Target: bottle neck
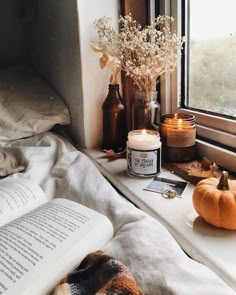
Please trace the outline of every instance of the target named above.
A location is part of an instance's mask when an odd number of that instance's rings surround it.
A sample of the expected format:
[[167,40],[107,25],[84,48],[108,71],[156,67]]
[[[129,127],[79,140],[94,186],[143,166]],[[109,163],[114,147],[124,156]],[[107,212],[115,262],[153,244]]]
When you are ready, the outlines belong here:
[[119,84],[109,84],[109,90],[115,90],[119,91]]
[[123,98],[121,97],[119,89],[119,87],[120,89],[119,84],[109,84],[109,87],[108,88],[110,93],[116,93],[116,95],[122,104],[124,104]]

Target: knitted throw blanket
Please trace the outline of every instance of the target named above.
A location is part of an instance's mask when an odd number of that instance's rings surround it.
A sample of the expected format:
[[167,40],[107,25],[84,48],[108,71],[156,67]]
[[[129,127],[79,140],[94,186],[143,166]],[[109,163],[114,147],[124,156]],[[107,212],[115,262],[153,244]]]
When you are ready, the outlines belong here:
[[141,295],[143,294],[140,288],[134,279],[130,274],[128,270],[123,264],[112,257],[108,255],[101,251],[97,251],[86,256],[79,266],[76,270],[70,273],[63,279],[59,283],[55,289],[53,295],[122,295]]

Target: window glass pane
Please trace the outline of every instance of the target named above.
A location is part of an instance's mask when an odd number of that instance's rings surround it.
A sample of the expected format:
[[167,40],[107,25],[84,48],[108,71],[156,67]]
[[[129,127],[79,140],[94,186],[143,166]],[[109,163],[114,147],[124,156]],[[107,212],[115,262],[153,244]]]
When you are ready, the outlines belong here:
[[235,16],[236,6],[236,0],[189,0],[188,31],[188,54],[188,100],[186,103],[188,107],[217,113],[234,117],[236,117],[236,20]]

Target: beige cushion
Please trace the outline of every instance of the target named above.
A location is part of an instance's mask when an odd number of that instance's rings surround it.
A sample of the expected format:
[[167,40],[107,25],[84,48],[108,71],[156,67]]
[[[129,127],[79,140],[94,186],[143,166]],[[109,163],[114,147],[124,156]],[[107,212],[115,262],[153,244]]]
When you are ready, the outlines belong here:
[[68,109],[62,100],[52,88],[34,71],[28,65],[21,65],[0,70],[0,141],[8,141],[20,138],[29,137],[49,130],[56,124],[61,124],[65,125],[70,123],[70,118]]

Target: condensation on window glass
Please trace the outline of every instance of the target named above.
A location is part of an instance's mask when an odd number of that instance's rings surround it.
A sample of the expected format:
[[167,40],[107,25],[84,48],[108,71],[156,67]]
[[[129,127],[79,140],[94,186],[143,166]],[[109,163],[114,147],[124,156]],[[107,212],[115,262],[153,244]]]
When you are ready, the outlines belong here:
[[194,108],[213,112],[225,115],[236,117],[236,13],[236,0],[189,0],[190,11],[189,20],[189,63],[188,67],[189,71],[188,98],[188,106]]

